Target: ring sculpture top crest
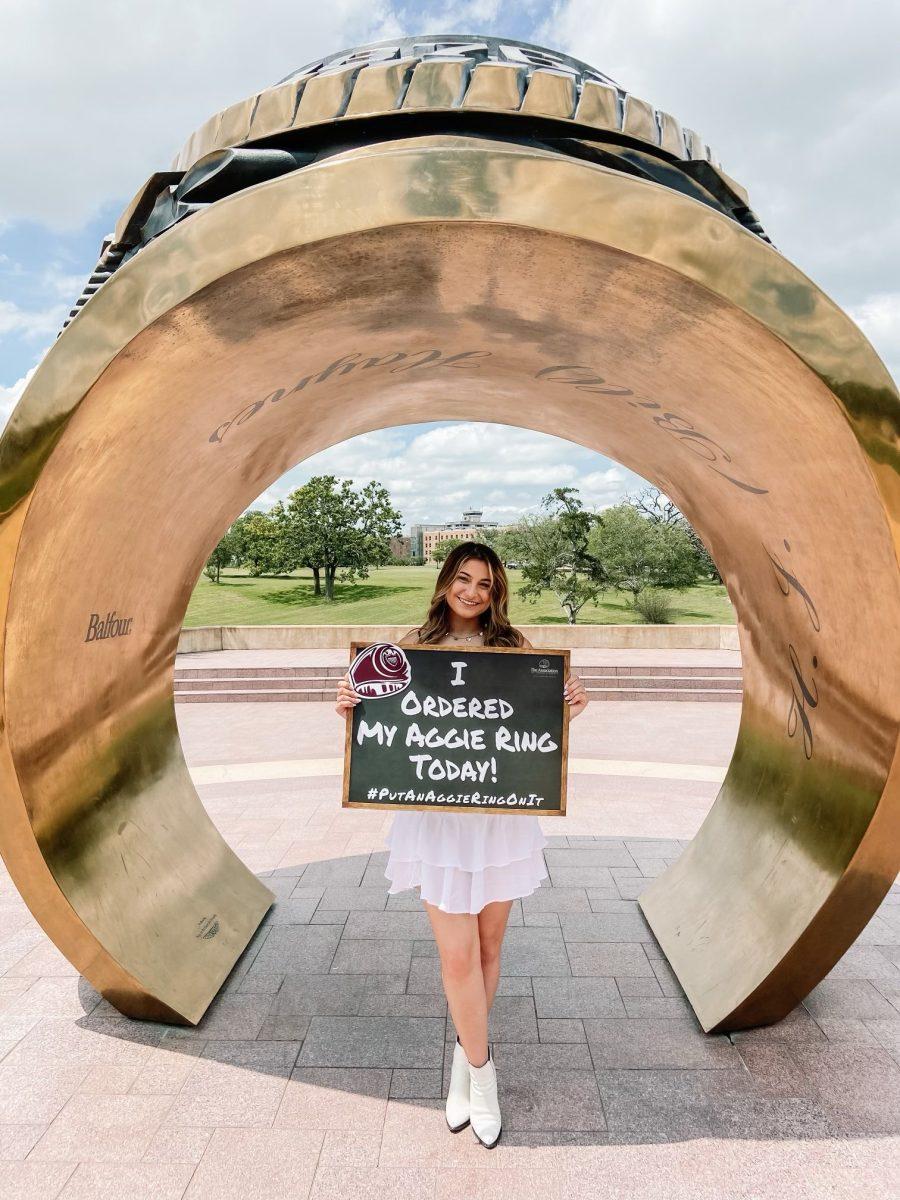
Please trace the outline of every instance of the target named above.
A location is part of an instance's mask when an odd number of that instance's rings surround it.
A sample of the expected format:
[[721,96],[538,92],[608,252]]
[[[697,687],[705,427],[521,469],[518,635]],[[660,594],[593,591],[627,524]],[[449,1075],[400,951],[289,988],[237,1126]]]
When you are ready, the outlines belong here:
[[703,534],[736,606],[746,687],[736,750],[717,800],[688,850],[641,896],[641,905],[705,1030],[733,1029],[781,1019],[833,965],[867,923],[900,867],[900,794],[897,763],[900,491],[897,388],[857,326],[769,243],[745,196],[697,135],[582,62],[533,46],[450,34],[379,43],[321,60],[211,118],[128,205],[65,329],[27,387],[0,441],[3,638],[1,849],[10,872],[40,923],[81,972],[124,1014],[197,1023],[273,900],[269,891],[233,854],[203,811],[184,761],[173,710],[173,664],[182,617],[201,567],[225,526],[290,466],[330,444],[370,429],[425,419],[485,419],[551,432],[612,456],[660,486]]

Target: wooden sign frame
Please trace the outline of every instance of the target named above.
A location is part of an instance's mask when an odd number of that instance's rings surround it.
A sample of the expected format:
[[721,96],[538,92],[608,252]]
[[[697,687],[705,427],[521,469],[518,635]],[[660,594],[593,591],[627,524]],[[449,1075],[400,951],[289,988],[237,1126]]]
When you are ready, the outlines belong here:
[[[388,804],[365,801],[349,801],[350,771],[354,706],[347,710],[346,721],[342,791],[342,808],[377,809],[395,812],[408,811],[423,812],[427,811],[492,813],[510,815],[566,816],[570,706],[564,695],[560,749],[561,755],[560,809],[506,808],[498,806],[444,805],[438,806]],[[395,645],[403,651],[418,651],[472,655],[482,654],[525,655],[552,658],[563,663],[563,687],[570,673],[570,650],[566,648],[558,649],[451,645],[405,644],[377,639],[351,642],[349,666],[352,665],[359,651],[381,643]]]

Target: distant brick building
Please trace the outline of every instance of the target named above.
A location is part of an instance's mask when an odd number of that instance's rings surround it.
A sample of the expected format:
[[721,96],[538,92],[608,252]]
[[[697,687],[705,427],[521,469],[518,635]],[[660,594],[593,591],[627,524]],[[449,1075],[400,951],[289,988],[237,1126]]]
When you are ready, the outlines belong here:
[[438,542],[450,539],[469,540],[479,541],[484,530],[500,528],[497,522],[486,521],[482,519],[482,510],[465,510],[460,521],[428,525],[420,524],[412,526],[410,536],[412,556],[421,557],[427,562],[433,561],[433,549]]
[[423,536],[425,532],[435,531],[444,527],[441,523],[435,524],[415,524],[410,527],[410,556],[416,558],[424,558]]

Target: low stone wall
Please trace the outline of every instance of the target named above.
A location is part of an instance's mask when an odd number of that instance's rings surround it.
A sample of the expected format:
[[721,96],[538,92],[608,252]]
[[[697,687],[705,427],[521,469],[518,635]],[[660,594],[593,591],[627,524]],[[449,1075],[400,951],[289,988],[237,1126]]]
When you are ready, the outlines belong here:
[[[644,649],[740,649],[737,627],[733,625],[537,625],[518,625],[535,647],[560,648]],[[182,629],[178,644],[178,653],[205,652],[214,650],[283,649],[346,649],[352,641],[396,641],[409,629],[410,625],[261,625],[257,626],[219,626]]]

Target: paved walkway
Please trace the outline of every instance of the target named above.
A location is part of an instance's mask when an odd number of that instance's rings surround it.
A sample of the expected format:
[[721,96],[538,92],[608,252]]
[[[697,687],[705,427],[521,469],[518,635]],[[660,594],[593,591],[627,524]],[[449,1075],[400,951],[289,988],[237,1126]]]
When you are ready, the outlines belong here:
[[593,706],[572,725],[572,785],[566,818],[544,818],[549,877],[536,892],[513,905],[488,1032],[499,1073],[504,1131],[494,1151],[479,1146],[469,1129],[450,1134],[442,1110],[455,1031],[443,993],[436,945],[415,891],[388,898],[383,837],[392,814],[339,808],[341,723],[327,704],[183,705],[177,710],[182,739],[200,794],[225,837],[279,898],[201,1024],[193,1029],[127,1021],[96,994],[51,946],[5,877],[0,886],[0,1197],[212,1198],[351,1197],[444,1200],[464,1194],[491,1197],[765,1200],[897,1195],[900,1176],[900,889],[895,887],[854,948],[790,1018],[771,1028],[715,1038],[702,1034],[635,901],[644,885],[678,856],[708,810],[732,750],[740,716],[737,704],[611,702]]

